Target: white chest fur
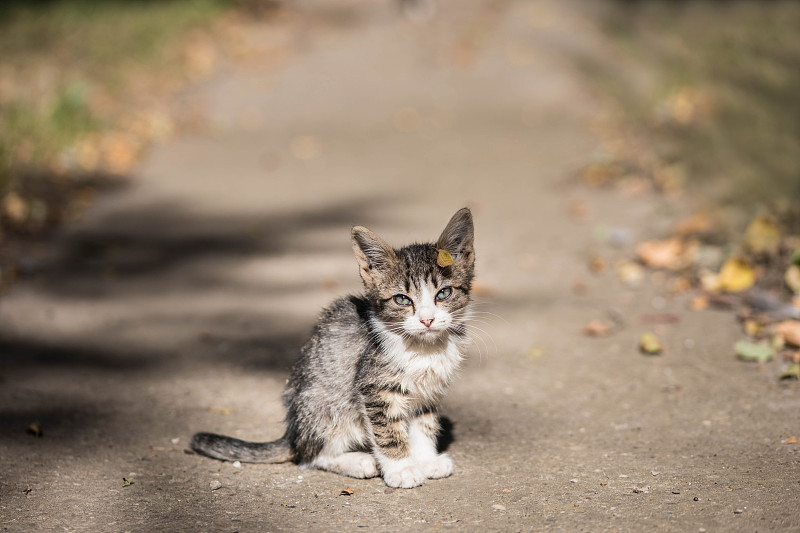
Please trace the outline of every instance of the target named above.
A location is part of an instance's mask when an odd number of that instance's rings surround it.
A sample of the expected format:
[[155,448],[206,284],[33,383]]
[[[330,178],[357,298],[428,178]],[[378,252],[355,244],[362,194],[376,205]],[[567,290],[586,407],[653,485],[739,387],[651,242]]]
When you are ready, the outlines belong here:
[[455,376],[463,359],[461,343],[451,335],[447,335],[437,342],[414,342],[383,329],[381,335],[382,347],[394,370],[399,375],[401,389],[418,401],[428,404],[437,402]]

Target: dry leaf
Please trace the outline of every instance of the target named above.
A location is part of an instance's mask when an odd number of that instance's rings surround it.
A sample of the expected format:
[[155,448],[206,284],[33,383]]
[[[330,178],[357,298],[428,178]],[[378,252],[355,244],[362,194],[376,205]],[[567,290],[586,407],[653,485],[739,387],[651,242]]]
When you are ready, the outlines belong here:
[[343,489],[340,493],[340,495],[347,496],[353,495],[354,493],[354,491],[352,489],[348,487],[349,488]]
[[762,329],[762,325],[756,321],[752,319],[748,319],[743,322],[743,327],[746,334],[752,337],[758,336]]
[[41,426],[39,422],[35,422],[31,424],[26,428],[26,432],[38,438],[38,437],[42,437],[42,433]]
[[768,254],[772,255],[777,252],[780,244],[780,231],[773,217],[766,215],[761,215],[752,220],[745,231],[745,245],[753,252],[759,254]]
[[800,294],[800,266],[793,264],[786,270],[784,278],[786,285],[796,294]]
[[589,262],[589,269],[594,273],[599,274],[606,270],[606,263],[601,257],[597,256],[593,256]]
[[788,437],[781,442],[784,444],[798,444],[798,437],[796,436],[791,436],[789,437]]
[[15,223],[22,223],[27,217],[28,211],[28,207],[24,200],[20,196],[13,192],[7,193],[3,199],[3,210],[8,217]]
[[748,262],[742,258],[732,257],[727,260],[723,265],[717,279],[718,289],[724,290],[730,292],[740,292],[749,288],[755,283],[755,272]]
[[632,287],[638,286],[642,283],[644,276],[644,271],[642,267],[636,263],[627,260],[618,267],[618,275],[621,281],[625,284]]
[[663,348],[660,341],[656,335],[648,332],[641,335],[640,340],[640,350],[644,353],[652,355],[657,355],[661,353]]
[[707,295],[700,295],[693,298],[689,303],[689,308],[694,311],[698,311],[703,310],[707,308],[709,304],[709,299]]
[[453,264],[453,259],[450,253],[443,249],[437,249],[438,253],[437,260],[437,264],[441,267],[447,267]]
[[596,319],[592,319],[583,329],[584,334],[591,336],[606,336],[611,332],[612,326],[600,320]]
[[775,325],[775,332],[783,338],[788,343],[795,346],[800,346],[800,321],[794,320],[786,320]]
[[655,268],[663,268],[671,270],[677,270],[688,266],[691,262],[691,257],[694,251],[692,246],[687,246],[680,238],[671,238],[663,241],[645,241],[639,244],[636,249],[637,258],[646,265]]
[[711,217],[705,213],[699,213],[683,219],[676,223],[672,230],[678,236],[701,235],[709,232],[713,225]]

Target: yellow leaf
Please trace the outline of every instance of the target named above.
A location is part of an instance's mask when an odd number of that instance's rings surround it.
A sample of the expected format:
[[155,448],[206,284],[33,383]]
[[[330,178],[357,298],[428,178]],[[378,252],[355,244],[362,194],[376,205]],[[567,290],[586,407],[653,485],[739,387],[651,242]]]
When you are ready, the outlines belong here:
[[741,258],[731,257],[723,265],[718,277],[718,287],[723,290],[730,292],[739,292],[750,288],[755,282],[755,272],[748,262]]
[[784,278],[787,285],[795,294],[800,294],[800,268],[797,264],[792,264],[787,270]]
[[640,347],[641,351],[647,354],[654,355],[659,355],[662,351],[662,347],[661,343],[659,339],[655,334],[651,333],[643,333],[640,338]]
[[443,249],[437,249],[438,253],[437,259],[437,263],[439,266],[444,268],[453,264],[453,259],[450,253]]
[[768,215],[762,215],[752,220],[745,231],[745,244],[753,253],[775,254],[778,250],[780,243],[780,231],[776,223],[772,217]]

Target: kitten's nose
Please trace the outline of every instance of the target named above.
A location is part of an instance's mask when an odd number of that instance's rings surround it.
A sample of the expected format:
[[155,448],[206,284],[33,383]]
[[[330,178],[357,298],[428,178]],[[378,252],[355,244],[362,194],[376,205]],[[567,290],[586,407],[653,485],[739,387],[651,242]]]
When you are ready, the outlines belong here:
[[433,322],[435,320],[433,319],[420,319],[420,322],[429,328]]

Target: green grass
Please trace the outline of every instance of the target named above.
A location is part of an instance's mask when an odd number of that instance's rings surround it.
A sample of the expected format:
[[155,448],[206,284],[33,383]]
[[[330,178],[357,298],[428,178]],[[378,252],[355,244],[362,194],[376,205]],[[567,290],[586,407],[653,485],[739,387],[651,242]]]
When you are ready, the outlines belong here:
[[166,53],[170,45],[191,29],[207,23],[229,6],[229,2],[222,0],[39,0],[3,2],[0,6],[0,78],[5,77],[4,87],[0,87],[0,194],[14,183],[21,170],[46,166],[62,151],[87,133],[114,126],[115,112],[99,111],[92,104],[93,97],[99,94],[116,103],[130,97],[128,83],[132,72],[145,76],[169,76],[175,58]]
[[[621,79],[600,73],[597,77],[605,91],[617,101],[634,127],[649,134],[660,158],[666,161],[682,163],[688,170],[689,186],[709,194],[715,202],[749,212],[765,208],[800,223],[800,82],[800,2],[781,1],[765,2],[720,2],[618,1],[605,22],[609,34],[613,36],[627,59],[652,73],[656,82],[645,91],[633,89]],[[685,88],[700,91],[709,101],[706,115],[690,121],[663,120],[658,111],[670,97]]]

